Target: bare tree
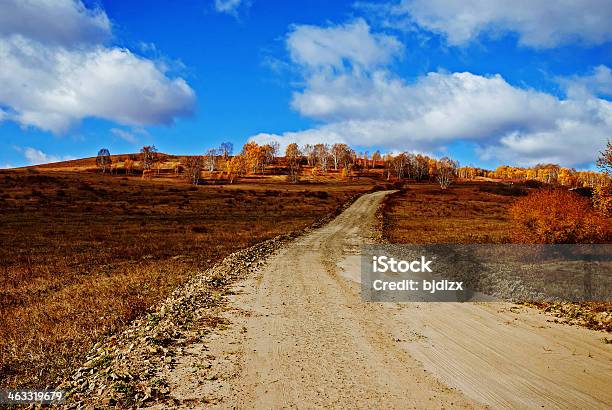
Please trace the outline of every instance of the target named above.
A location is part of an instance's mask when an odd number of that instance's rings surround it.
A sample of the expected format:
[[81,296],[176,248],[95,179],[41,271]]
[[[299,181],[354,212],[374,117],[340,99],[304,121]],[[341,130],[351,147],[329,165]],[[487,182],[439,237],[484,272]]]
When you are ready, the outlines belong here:
[[300,151],[296,142],[288,145],[286,149],[285,156],[287,162],[289,173],[289,178],[291,182],[295,183],[299,181],[299,177],[301,166],[302,153]]
[[205,153],[203,161],[204,162],[204,166],[209,172],[213,172],[216,169],[218,156],[220,156],[220,154],[218,150],[214,149],[210,149]]
[[395,173],[398,180],[401,180],[404,176],[408,162],[408,157],[405,153],[401,153],[392,158],[391,165]]
[[230,156],[232,155],[233,149],[233,144],[230,142],[224,142],[220,144],[219,152],[220,150],[220,155],[227,161]]
[[109,150],[105,148],[103,148],[99,150],[99,151],[96,158],[96,163],[97,167],[102,171],[100,172],[104,173],[111,169],[112,159]]
[[184,170],[184,174],[190,183],[194,185],[198,185],[200,179],[201,173],[204,163],[204,158],[201,156],[190,156],[185,158],[183,164]]
[[454,161],[447,157],[443,157],[443,158],[436,162],[436,170],[437,174],[436,177],[439,184],[442,189],[446,189],[452,182],[456,174],[456,171],[459,165],[457,161]]
[[596,162],[597,167],[604,173],[609,177],[612,177],[612,142],[608,139],[605,150],[600,152]]
[[151,170],[153,165],[158,159],[158,152],[155,146],[154,145],[150,146],[146,146],[142,147],[140,151],[142,155],[143,170]]
[[414,175],[415,179],[420,181],[424,179],[428,176],[428,171],[429,157],[425,156],[419,154],[415,156]]
[[260,165],[262,174],[263,174],[266,167],[268,165],[272,163],[275,157],[275,150],[277,149],[274,145],[270,144],[267,144],[260,147],[261,157],[262,159]]
[[323,172],[326,172],[328,168],[328,164],[330,156],[329,151],[329,146],[326,144],[316,144],[314,147],[314,153],[318,164]]
[[391,153],[387,153],[384,157],[384,167],[386,175],[386,179],[390,181],[391,175],[391,173],[393,165],[393,161],[394,157]]
[[302,150],[303,155],[305,156],[307,160],[308,166],[314,166],[316,162],[316,157],[315,153],[314,146],[310,144],[305,144]]
[[272,153],[273,159],[275,159],[279,156],[280,152],[280,144],[276,141],[274,141],[269,144],[268,144],[272,149]]

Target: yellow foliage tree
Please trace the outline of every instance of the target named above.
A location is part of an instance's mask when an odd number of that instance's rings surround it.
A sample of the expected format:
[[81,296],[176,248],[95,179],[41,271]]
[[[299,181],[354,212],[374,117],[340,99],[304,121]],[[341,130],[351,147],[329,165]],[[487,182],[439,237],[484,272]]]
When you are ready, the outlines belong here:
[[226,161],[226,170],[229,182],[233,183],[236,178],[245,175],[247,171],[247,162],[246,158],[242,155],[237,155]]

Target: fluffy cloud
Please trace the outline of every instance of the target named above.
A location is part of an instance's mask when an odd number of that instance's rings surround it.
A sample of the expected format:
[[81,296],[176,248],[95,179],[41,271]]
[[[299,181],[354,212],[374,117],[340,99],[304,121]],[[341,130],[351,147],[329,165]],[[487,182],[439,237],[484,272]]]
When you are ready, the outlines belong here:
[[26,147],[23,151],[23,153],[30,165],[36,165],[57,162],[69,160],[74,158],[69,156],[61,157],[47,154],[42,151],[41,150],[29,147]]
[[386,7],[388,20],[397,23],[399,19],[404,23],[415,24],[430,31],[443,34],[451,45],[461,45],[473,40],[482,34],[496,36],[509,32],[517,33],[520,44],[540,48],[553,47],[571,42],[579,42],[589,44],[599,44],[612,40],[612,9],[608,0],[562,0],[558,1],[538,0],[516,0],[512,1],[498,0],[402,0],[398,4]]
[[347,63],[355,67],[369,68],[386,64],[394,57],[402,53],[403,47],[401,43],[393,37],[382,34],[371,33],[368,25],[364,20],[359,19],[351,23],[340,26],[321,27],[305,25],[294,26],[292,30],[287,37],[287,44],[292,60],[299,65],[312,69],[331,68],[342,69]]
[[[604,145],[606,136],[612,135],[612,103],[589,94],[564,99],[539,91],[512,86],[499,75],[483,76],[467,72],[459,73],[432,72],[409,83],[393,74],[388,68],[364,64],[361,57],[351,57],[344,48],[339,48],[337,59],[329,56],[329,49],[323,48],[321,57],[315,54],[312,58],[320,69],[312,70],[313,64],[295,56],[294,43],[288,41],[289,50],[294,62],[302,67],[305,76],[304,87],[293,94],[292,107],[302,115],[321,121],[323,125],[301,132],[288,132],[281,135],[259,134],[253,138],[260,142],[278,141],[283,147],[292,142],[346,142],[354,145],[382,147],[393,150],[437,151],[454,140],[470,140],[479,144],[481,157],[527,165],[544,161],[552,161],[568,165],[575,165],[594,160],[594,153]],[[338,70],[338,58],[345,60]],[[370,33],[370,41],[375,43],[375,35]],[[334,43],[333,35],[328,41]]]
[[[127,125],[170,124],[176,117],[188,115],[192,112],[195,104],[195,93],[182,78],[170,78],[163,69],[152,61],[138,56],[125,49],[105,46],[99,42],[110,30],[109,20],[101,10],[87,10],[80,1],[61,1],[56,10],[45,0],[31,0],[12,3],[9,16],[2,17],[11,24],[0,31],[0,104],[10,107],[5,117],[26,126],[33,126],[56,133],[64,132],[73,124],[87,117],[103,118]],[[59,13],[66,16],[66,27],[60,27],[54,19]],[[33,20],[18,20],[24,16],[28,16]],[[37,27],[31,27],[34,22],[38,22]],[[42,24],[48,20],[49,25]]]
[[600,65],[595,67],[590,74],[583,76],[575,76],[560,79],[561,84],[565,86],[567,94],[572,96],[579,97],[592,94],[597,95],[612,96],[612,71],[608,66]]
[[111,24],[106,14],[100,9],[89,10],[80,1],[70,0],[3,0],[0,16],[0,36],[20,35],[43,43],[67,46],[73,46],[88,43],[99,43],[108,40],[111,36]]

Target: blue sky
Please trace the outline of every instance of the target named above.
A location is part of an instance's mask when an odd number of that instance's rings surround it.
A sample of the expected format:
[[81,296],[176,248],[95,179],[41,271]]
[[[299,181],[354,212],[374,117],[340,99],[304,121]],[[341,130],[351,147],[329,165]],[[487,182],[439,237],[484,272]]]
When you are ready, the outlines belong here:
[[203,0],[134,2],[58,0],[5,1],[0,7],[0,168],[76,157],[93,156],[102,146],[114,153],[136,152],[144,144],[155,144],[161,151],[180,154],[201,153],[225,140],[239,147],[250,137],[259,142],[346,142],[362,150],[417,151],[439,156],[448,154],[466,164],[493,167],[503,163],[530,165],[539,162],[555,162],[579,168],[590,168],[596,154],[612,136],[612,27],[612,5],[609,1],[581,0],[555,5],[547,1],[486,1],[414,0],[379,2],[330,1]]

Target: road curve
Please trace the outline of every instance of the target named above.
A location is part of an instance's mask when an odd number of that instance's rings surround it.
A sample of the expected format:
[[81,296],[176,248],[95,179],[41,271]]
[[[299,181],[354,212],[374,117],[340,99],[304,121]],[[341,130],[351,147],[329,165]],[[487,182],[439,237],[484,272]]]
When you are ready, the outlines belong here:
[[217,364],[221,369],[211,382],[194,390],[185,380],[186,369],[174,374],[175,394],[184,399],[206,398],[210,406],[242,408],[329,407],[372,408],[510,407],[609,408],[612,404],[612,356],[610,345],[602,342],[603,334],[587,330],[549,322],[550,318],[536,311],[506,303],[422,303],[388,304],[362,302],[359,293],[359,245],[373,240],[375,213],[387,192],[365,194],[332,222],[297,239],[270,257],[256,276],[237,284],[227,319],[231,324],[222,332],[216,332],[208,343],[192,350],[194,355],[206,355],[226,358]]

